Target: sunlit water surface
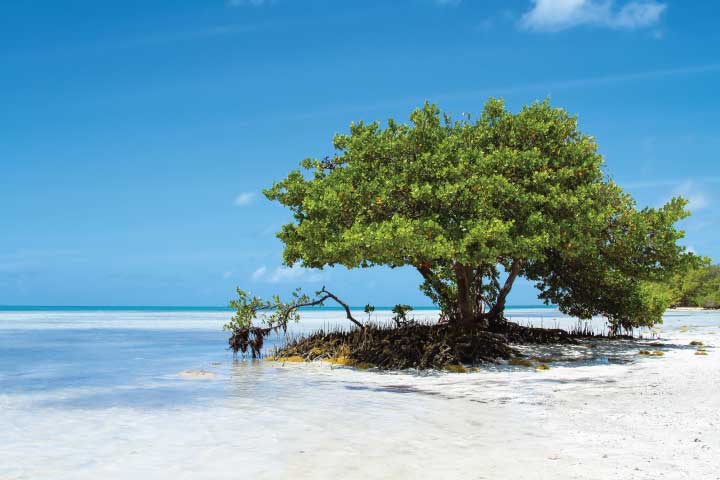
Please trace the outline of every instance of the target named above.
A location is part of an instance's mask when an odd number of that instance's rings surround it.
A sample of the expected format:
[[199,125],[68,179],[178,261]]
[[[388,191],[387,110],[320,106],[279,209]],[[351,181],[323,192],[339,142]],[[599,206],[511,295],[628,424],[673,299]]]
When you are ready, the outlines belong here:
[[[563,402],[562,391],[603,387],[607,393],[637,360],[638,343],[593,341],[570,347],[526,347],[526,354],[553,358],[550,372],[504,365],[484,367],[472,374],[360,371],[323,364],[281,364],[232,358],[222,326],[230,314],[224,311],[63,311],[0,311],[0,479],[41,478],[248,478],[328,478],[336,474],[348,478],[390,478],[434,472],[441,478],[493,478],[491,469],[484,473],[477,469],[480,460],[467,452],[479,449],[498,460],[509,447],[523,449],[516,439],[528,437],[541,444],[553,439],[554,432],[542,422]],[[715,335],[720,327],[720,314],[704,312],[668,312],[663,330],[641,332],[647,341],[666,342],[668,356],[685,354],[669,332],[684,336],[690,327],[696,334]],[[527,325],[570,328],[578,322],[551,309],[511,309],[510,318]],[[308,311],[290,334],[345,324],[339,311]],[[420,311],[417,316],[432,322],[438,312]],[[199,379],[178,374],[184,371],[205,372]],[[373,318],[385,322],[390,313],[382,311]],[[605,328],[600,318],[591,325],[598,332]],[[515,429],[509,438],[504,431],[507,424]],[[492,419],[502,414],[502,423]]]

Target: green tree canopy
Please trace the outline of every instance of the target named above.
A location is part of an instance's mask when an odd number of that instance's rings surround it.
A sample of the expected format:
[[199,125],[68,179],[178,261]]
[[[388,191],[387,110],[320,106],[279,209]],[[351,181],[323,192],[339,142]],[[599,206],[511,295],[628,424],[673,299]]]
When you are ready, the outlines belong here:
[[710,265],[710,259],[704,258],[703,264],[679,273],[666,285],[672,298],[672,304],[677,306],[690,307],[720,308],[720,265]]
[[393,267],[414,266],[423,278],[422,289],[442,310],[449,321],[465,324],[501,322],[507,296],[516,278],[524,277],[538,285],[541,300],[558,304],[562,311],[584,318],[605,314],[615,325],[628,327],[658,322],[665,307],[644,285],[645,281],[662,281],[693,258],[676,242],[684,235],[673,224],[687,215],[684,199],[674,198],[663,207],[638,209],[633,199],[602,173],[603,161],[593,138],[578,131],[577,118],[545,101],[526,106],[517,115],[507,110],[502,100],[489,99],[477,121],[468,116],[454,121],[430,103],[411,113],[409,125],[389,120],[385,128],[376,122],[351,124],[349,133],[334,136],[335,155],[321,159],[308,158],[300,164],[306,172],[294,171],[264,194],[293,210],[294,221],[283,226],[278,236],[284,243],[284,263],[316,268],[339,265],[350,268],[386,265]]

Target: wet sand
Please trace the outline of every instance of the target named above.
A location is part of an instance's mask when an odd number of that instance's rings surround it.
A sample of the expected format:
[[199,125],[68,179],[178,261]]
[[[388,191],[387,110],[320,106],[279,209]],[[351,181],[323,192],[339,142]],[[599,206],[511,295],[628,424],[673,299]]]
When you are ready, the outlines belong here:
[[[277,364],[266,362],[233,361],[227,351],[216,349],[225,334],[213,333],[222,319],[207,316],[114,318],[112,330],[103,331],[103,319],[84,319],[82,328],[67,317],[53,340],[59,348],[69,341],[72,345],[47,362],[11,368],[0,362],[0,478],[107,479],[146,478],[172,479],[289,478],[391,479],[396,478],[545,479],[717,479],[720,437],[720,314],[716,312],[669,312],[653,338],[636,342],[591,341],[574,347],[526,347],[526,354],[553,360],[548,370],[502,365],[467,374],[433,373],[377,373],[321,364]],[[0,340],[24,338],[18,324],[0,320]],[[78,334],[98,343],[86,351],[79,348]],[[555,319],[545,311],[540,313],[545,323],[572,319]],[[701,341],[706,355],[700,355],[690,341]],[[644,349],[663,352],[662,356],[638,355]],[[332,317],[305,318],[310,326]],[[119,353],[103,364],[112,345]],[[183,331],[167,345],[169,332]]]

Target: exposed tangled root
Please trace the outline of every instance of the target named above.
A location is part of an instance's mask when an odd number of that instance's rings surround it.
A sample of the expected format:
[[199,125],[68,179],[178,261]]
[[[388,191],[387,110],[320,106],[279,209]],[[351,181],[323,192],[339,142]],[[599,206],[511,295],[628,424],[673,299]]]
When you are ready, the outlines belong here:
[[400,326],[369,326],[361,330],[326,332],[322,331],[291,341],[274,352],[273,358],[280,360],[291,358],[307,361],[326,360],[338,364],[355,366],[361,368],[376,367],[380,369],[426,369],[449,370],[454,366],[493,363],[521,355],[509,343],[574,343],[567,331],[535,329],[508,323],[502,324],[503,333],[479,328],[460,328],[448,325],[427,325],[414,323]]
[[561,344],[576,343],[575,337],[586,336],[585,334],[574,335],[562,329],[550,329],[522,326],[512,322],[501,322],[490,328],[490,331],[504,335],[509,343],[536,343],[545,344],[556,343]]

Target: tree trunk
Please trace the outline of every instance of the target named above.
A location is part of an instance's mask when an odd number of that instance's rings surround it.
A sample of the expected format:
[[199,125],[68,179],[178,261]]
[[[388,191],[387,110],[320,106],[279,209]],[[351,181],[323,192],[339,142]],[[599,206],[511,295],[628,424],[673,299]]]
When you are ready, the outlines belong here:
[[471,298],[469,280],[467,274],[467,270],[461,263],[455,263],[453,266],[456,276],[457,288],[457,299],[460,318],[457,319],[459,324],[465,326],[469,326],[474,322],[475,318],[472,299]]
[[483,297],[482,276],[484,271],[482,266],[474,267],[466,266],[458,262],[453,264],[451,268],[455,278],[456,288],[451,290],[445,285],[437,274],[425,264],[421,264],[416,267],[439,300],[443,313],[440,320],[442,323],[449,322],[461,327],[497,328],[501,327],[504,322],[503,312],[506,304],[506,300],[514,282],[520,273],[522,265],[520,261],[514,261],[509,269],[507,279],[501,288],[497,281],[493,280],[497,288],[497,298],[493,299]]
[[503,314],[505,307],[507,297],[511,290],[513,284],[520,272],[521,268],[521,262],[517,260],[512,263],[512,264],[505,283],[498,293],[498,294],[495,304],[491,310],[486,314],[484,316],[488,321],[491,330],[499,326],[505,322]]

